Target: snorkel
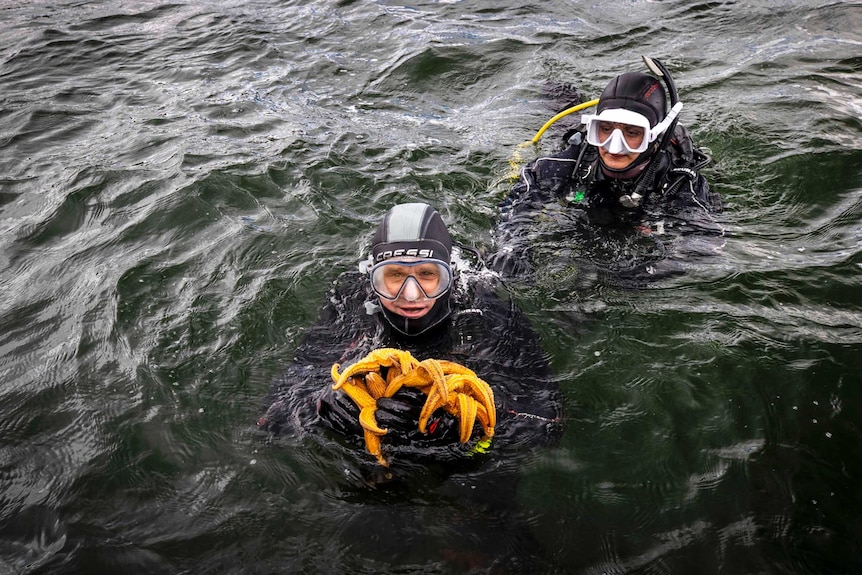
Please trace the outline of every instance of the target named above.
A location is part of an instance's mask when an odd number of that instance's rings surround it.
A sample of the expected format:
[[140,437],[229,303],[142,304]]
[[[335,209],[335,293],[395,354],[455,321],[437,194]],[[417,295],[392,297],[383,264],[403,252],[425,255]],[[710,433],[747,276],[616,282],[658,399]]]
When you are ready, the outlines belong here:
[[679,95],[674,81],[669,71],[659,60],[642,55],[644,62],[649,70],[663,80],[667,88],[671,105],[671,109],[667,116],[662,120],[661,124],[668,123],[652,159],[641,177],[632,194],[622,196],[619,201],[627,207],[635,207],[639,205],[647,188],[654,180],[659,163],[658,157],[664,154],[673,136],[683,104],[679,99]]

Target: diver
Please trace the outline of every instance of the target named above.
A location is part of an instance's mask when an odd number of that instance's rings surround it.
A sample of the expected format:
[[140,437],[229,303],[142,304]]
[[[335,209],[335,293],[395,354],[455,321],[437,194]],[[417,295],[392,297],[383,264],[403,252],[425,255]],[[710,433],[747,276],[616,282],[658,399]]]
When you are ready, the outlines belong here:
[[[519,225],[558,207],[569,212],[564,219],[577,220],[580,224],[572,233],[581,240],[589,232],[603,234],[625,230],[641,235],[680,237],[691,233],[716,237],[724,236],[724,229],[714,216],[723,210],[719,195],[711,189],[701,170],[712,165],[712,158],[694,143],[687,129],[678,122],[683,106],[671,75],[659,60],[643,57],[651,73],[629,72],[618,75],[608,83],[597,102],[596,113],[583,115],[581,125],[566,132],[563,137],[564,147],[557,153],[537,158],[521,169],[518,179],[501,205],[499,242],[503,250],[495,256],[495,267],[504,270],[514,265],[507,253],[527,250]],[[658,239],[657,244],[664,258],[668,242]],[[710,248],[724,244],[713,242]]]
[[[380,223],[371,241],[371,252],[358,271],[344,272],[335,281],[317,322],[307,330],[288,369],[276,379],[266,399],[258,427],[274,434],[308,435],[313,430],[335,432],[337,438],[370,463],[362,448],[363,433],[357,407],[343,392],[333,389],[330,368],[334,362],[346,367],[378,348],[395,348],[408,351],[417,359],[445,359],[470,368],[492,387],[497,413],[496,432],[485,456],[507,458],[527,445],[552,445],[561,431],[561,394],[550,372],[537,332],[509,300],[500,297],[496,276],[479,265],[474,270],[461,245],[456,254],[450,234],[439,213],[426,203],[404,203],[391,208]],[[416,425],[426,396],[419,390],[403,388],[390,398],[377,399],[376,422],[387,430],[384,449],[391,458],[393,474],[398,472],[399,462],[463,463],[467,461],[478,462],[475,442],[460,445],[456,419],[440,409],[422,434]]]
[[[360,491],[337,489],[360,501],[349,516],[339,517],[339,545],[390,565],[413,565],[429,560],[454,572],[469,572],[481,565],[486,572],[519,573],[547,571],[548,556],[519,505],[519,480],[527,462],[544,448],[556,445],[562,436],[563,398],[536,331],[501,289],[498,276],[483,266],[472,249],[454,244],[440,214],[426,203],[407,203],[393,206],[381,221],[371,241],[370,255],[356,270],[340,273],[328,293],[318,319],[306,332],[286,370],[275,379],[265,399],[258,427],[272,443],[288,443],[307,453],[315,468],[323,461],[322,484],[341,478]],[[368,452],[357,406],[340,390],[333,390],[332,365],[338,362],[344,369],[381,347],[408,351],[416,360],[434,359],[454,362],[471,369],[492,388],[497,421],[491,443],[477,436],[461,444],[457,419],[442,409],[433,414],[423,434],[417,426],[426,397],[423,391],[403,387],[390,398],[376,399],[376,423],[387,429],[380,446],[389,463],[384,467]],[[427,530],[427,524],[448,525],[442,530]]]

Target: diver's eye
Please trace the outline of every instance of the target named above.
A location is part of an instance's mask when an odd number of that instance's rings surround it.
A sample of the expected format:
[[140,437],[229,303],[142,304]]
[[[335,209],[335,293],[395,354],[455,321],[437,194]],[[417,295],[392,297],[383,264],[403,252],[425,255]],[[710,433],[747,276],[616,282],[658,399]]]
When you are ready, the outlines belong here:
[[609,136],[613,132],[614,128],[613,124],[609,122],[599,122],[599,133],[603,135]]
[[388,281],[402,281],[409,275],[405,272],[400,270],[387,270],[385,274],[385,279]]
[[644,129],[632,126],[627,126],[625,132],[626,137],[639,140],[643,137]]

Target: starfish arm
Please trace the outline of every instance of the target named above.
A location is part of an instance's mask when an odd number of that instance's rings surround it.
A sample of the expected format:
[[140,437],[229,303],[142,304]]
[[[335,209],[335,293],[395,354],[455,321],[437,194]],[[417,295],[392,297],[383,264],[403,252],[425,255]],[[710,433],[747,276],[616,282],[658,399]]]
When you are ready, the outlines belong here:
[[469,441],[476,419],[478,403],[475,399],[468,395],[463,393],[458,395],[459,411],[459,420],[460,442],[465,443]]
[[366,431],[379,435],[385,435],[388,430],[379,427],[376,421],[375,416],[376,406],[370,406],[360,409],[359,421],[361,425]]
[[376,401],[364,388],[364,384],[358,383],[355,378],[351,380],[341,388],[354,402],[361,410],[372,406],[376,406]]
[[378,372],[373,371],[366,374],[365,378],[365,382],[370,394],[376,399],[378,399],[384,395],[387,387],[386,382]]

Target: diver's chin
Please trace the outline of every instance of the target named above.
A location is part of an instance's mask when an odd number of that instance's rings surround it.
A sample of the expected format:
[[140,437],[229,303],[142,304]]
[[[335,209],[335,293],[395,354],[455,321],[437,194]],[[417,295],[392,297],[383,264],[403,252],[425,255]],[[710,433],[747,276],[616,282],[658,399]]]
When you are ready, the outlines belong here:
[[624,170],[632,165],[632,164],[636,158],[632,158],[630,154],[612,154],[607,152],[601,156],[605,166],[613,170]]

